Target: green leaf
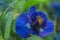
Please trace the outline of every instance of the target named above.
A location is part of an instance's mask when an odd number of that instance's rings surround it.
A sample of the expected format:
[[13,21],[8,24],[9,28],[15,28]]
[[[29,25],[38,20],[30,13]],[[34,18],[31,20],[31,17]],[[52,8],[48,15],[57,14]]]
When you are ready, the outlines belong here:
[[24,6],[26,0],[19,0],[14,4],[14,8],[21,12]]
[[36,35],[32,35],[32,36],[26,39],[27,40],[43,40],[43,38],[41,38],[41,37]]
[[45,37],[45,40],[54,40],[55,31],[54,33],[53,31],[53,33]]
[[0,40],[3,40],[1,30],[0,31]]
[[11,28],[11,24],[13,19],[14,12],[12,11],[10,12],[8,12],[5,17],[7,20],[6,19],[6,24],[4,34],[4,38],[7,39],[10,37]]
[[27,1],[24,5],[24,9],[26,9],[34,5],[39,4],[40,4],[40,1],[28,0],[30,1]]
[[1,20],[2,12],[0,12],[0,22]]
[[46,4],[47,5],[48,4],[49,6],[49,1],[47,0],[31,0],[27,1],[24,5],[24,10],[25,10],[34,5],[40,4],[38,5],[42,4]]
[[2,14],[2,13],[1,11],[0,14],[0,18]]
[[31,0],[25,1],[27,0],[19,0],[14,4],[14,8],[21,12],[25,11],[27,9],[32,6],[37,4],[41,4],[42,2],[41,1]]
[[2,16],[2,12],[0,12],[0,29],[1,27],[1,22]]
[[16,33],[15,29],[16,19],[14,19],[12,23],[12,30],[15,34]]
[[19,13],[23,12],[27,9],[34,5],[39,4],[46,4],[50,1],[46,0],[31,0],[25,1],[27,0],[19,0],[14,4],[14,8],[18,10],[18,12],[21,12]]

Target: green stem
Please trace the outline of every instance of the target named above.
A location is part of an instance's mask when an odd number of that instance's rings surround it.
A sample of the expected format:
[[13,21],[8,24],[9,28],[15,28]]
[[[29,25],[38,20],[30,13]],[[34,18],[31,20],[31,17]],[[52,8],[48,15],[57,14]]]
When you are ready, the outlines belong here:
[[12,5],[8,5],[10,6],[5,10],[4,14],[7,12],[10,7],[18,1],[16,0],[12,3],[10,4]]

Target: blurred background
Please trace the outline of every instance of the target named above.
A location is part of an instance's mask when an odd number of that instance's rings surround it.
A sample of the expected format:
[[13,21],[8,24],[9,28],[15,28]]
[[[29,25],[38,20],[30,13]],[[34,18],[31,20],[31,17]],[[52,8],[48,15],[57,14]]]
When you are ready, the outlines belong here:
[[[60,0],[0,0],[0,40],[60,40]],[[49,35],[44,38],[38,36],[32,35],[31,37],[27,38],[21,38],[16,34],[15,30],[15,26],[16,18],[21,14],[24,12],[29,12],[29,8],[32,6],[36,6],[37,10],[38,11],[42,11],[46,13],[49,19],[52,19],[50,20],[54,21],[55,27],[54,25],[55,28],[53,29],[55,29],[53,33]]]

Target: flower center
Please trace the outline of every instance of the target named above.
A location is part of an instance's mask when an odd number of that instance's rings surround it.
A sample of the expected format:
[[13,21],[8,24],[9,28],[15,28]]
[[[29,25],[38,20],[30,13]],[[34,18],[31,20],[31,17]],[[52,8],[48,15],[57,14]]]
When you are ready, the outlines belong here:
[[40,25],[41,26],[43,22],[43,18],[40,16],[38,16],[36,17],[38,25]]

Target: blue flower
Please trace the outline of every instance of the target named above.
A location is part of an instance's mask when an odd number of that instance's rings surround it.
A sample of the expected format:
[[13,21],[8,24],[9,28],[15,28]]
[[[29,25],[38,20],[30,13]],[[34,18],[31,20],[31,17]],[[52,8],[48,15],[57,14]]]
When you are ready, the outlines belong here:
[[[50,34],[54,31],[54,23],[50,20],[47,18],[46,14],[45,14],[42,12],[34,12],[36,13],[32,13],[31,17],[34,22],[36,20],[36,16],[41,16],[44,20],[43,19],[43,24],[41,26],[43,29],[43,31],[38,30],[41,28],[36,28],[35,31],[36,29],[38,33],[37,33],[34,31],[31,33],[36,34],[40,36],[44,37]],[[34,28],[36,26],[32,25],[31,24],[31,28]]]
[[[36,11],[35,6],[32,6],[30,9],[30,13],[23,13],[19,16],[18,17],[16,21],[16,32],[20,37],[25,38],[29,37],[30,35],[31,34],[40,36],[44,37],[50,34],[54,31],[54,23],[47,18],[46,14],[44,14],[44,13],[39,11],[39,12]],[[36,17],[38,16],[41,16],[43,18],[43,22],[41,26],[41,29],[42,27],[43,31],[41,31],[39,25],[38,28],[35,24],[38,23],[34,21],[36,21]],[[32,10],[33,10],[33,11],[32,12]],[[34,22],[34,23],[33,24],[33,22]],[[28,24],[29,24],[29,25],[28,26]],[[38,25],[39,24],[37,24],[37,25]]]

